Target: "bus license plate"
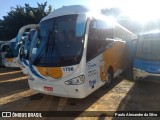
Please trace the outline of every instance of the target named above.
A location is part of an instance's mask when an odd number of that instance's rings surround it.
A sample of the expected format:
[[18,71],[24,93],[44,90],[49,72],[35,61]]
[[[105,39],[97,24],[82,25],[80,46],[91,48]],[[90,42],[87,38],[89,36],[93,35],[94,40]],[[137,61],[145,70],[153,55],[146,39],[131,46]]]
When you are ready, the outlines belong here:
[[52,87],[44,86],[44,90],[47,91],[53,91],[53,88]]

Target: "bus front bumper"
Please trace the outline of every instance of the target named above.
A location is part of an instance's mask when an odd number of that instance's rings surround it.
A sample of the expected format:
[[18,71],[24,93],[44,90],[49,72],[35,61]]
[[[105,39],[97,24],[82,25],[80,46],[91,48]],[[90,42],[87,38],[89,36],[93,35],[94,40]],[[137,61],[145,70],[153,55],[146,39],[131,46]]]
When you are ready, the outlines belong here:
[[18,62],[6,62],[4,63],[5,67],[18,67],[16,68],[20,67],[20,64]]
[[76,86],[72,86],[63,84],[55,84],[52,82],[46,82],[40,83],[38,79],[32,80],[28,79],[28,81],[30,88],[31,89],[40,93],[51,95],[63,97],[72,98],[83,98],[87,96],[85,90],[75,85]]
[[138,79],[142,79],[149,76],[153,76],[160,77],[160,74],[149,73],[143,70],[137,69],[138,68],[133,68],[133,76],[135,80]]

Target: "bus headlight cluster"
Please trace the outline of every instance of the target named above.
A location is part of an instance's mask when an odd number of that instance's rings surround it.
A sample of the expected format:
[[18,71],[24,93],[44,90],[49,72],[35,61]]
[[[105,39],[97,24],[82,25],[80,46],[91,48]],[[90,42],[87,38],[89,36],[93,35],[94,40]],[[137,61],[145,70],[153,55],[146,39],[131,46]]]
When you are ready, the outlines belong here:
[[85,76],[83,75],[81,75],[77,77],[69,80],[65,81],[65,84],[70,85],[78,85],[83,84],[85,80]]

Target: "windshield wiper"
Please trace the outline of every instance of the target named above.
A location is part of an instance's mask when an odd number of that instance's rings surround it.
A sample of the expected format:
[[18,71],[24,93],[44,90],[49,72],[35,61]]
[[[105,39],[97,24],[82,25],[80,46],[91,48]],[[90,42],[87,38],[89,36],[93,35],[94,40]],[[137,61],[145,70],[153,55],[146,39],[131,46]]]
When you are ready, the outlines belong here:
[[38,55],[37,56],[35,60],[34,61],[34,65],[35,63],[39,63],[39,62],[41,58],[44,53],[43,53],[46,48],[49,48],[45,46],[48,46],[49,42],[50,32],[49,33],[46,44],[45,45]]
[[[37,57],[35,61],[35,63],[38,63],[43,55],[44,54],[45,54],[45,61],[44,62],[45,64],[47,59],[46,58],[48,58],[49,50],[51,50],[51,55],[54,51],[55,50],[56,50],[58,54],[58,57],[61,59],[59,60],[64,62],[64,59],[61,54],[60,50],[59,50],[55,41],[55,37],[56,31],[52,32],[53,31],[49,31],[49,32],[46,44],[45,43],[45,47],[43,47],[43,48]],[[53,42],[50,41],[54,40],[53,41]]]

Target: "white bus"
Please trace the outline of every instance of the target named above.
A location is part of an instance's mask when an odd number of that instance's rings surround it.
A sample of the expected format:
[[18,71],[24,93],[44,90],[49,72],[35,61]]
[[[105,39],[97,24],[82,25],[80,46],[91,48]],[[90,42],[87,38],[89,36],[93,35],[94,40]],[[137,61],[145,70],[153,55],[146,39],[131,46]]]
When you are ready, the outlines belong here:
[[5,67],[19,67],[18,57],[14,57],[17,56],[18,56],[18,51],[15,47],[16,45],[16,38],[11,39],[9,42],[8,42],[4,44],[1,46],[2,50],[4,53],[3,64],[4,62]]
[[37,25],[35,24],[28,24],[30,25],[26,25],[20,28],[20,29],[17,36],[15,37],[17,38],[13,38],[9,43],[8,41],[7,46],[8,46],[5,52],[6,53],[5,56],[4,61],[5,67],[20,67],[19,54],[19,49],[20,45],[24,39],[27,35],[27,34],[26,30],[29,29],[36,29]]
[[28,75],[29,71],[29,55],[30,45],[33,37],[36,31],[35,29],[31,29],[29,32],[29,34],[27,36],[22,42],[19,49],[19,54],[20,68],[21,68],[23,73],[27,75]]
[[106,17],[98,13],[93,13],[85,6],[76,5],[74,6],[68,6],[60,8],[54,11],[45,17],[40,21],[38,30],[33,38],[30,53],[30,65],[29,78],[28,80],[30,88],[41,93],[58,96],[74,98],[83,98],[87,96],[97,89],[105,84],[109,85],[111,81],[123,71],[127,64],[128,60],[129,42],[130,44],[131,40],[137,38],[137,36],[127,30],[117,23],[112,21]]
[[2,49],[2,46],[6,44],[7,43],[9,42],[7,41],[0,41],[0,66],[4,66],[4,63],[5,53]]

